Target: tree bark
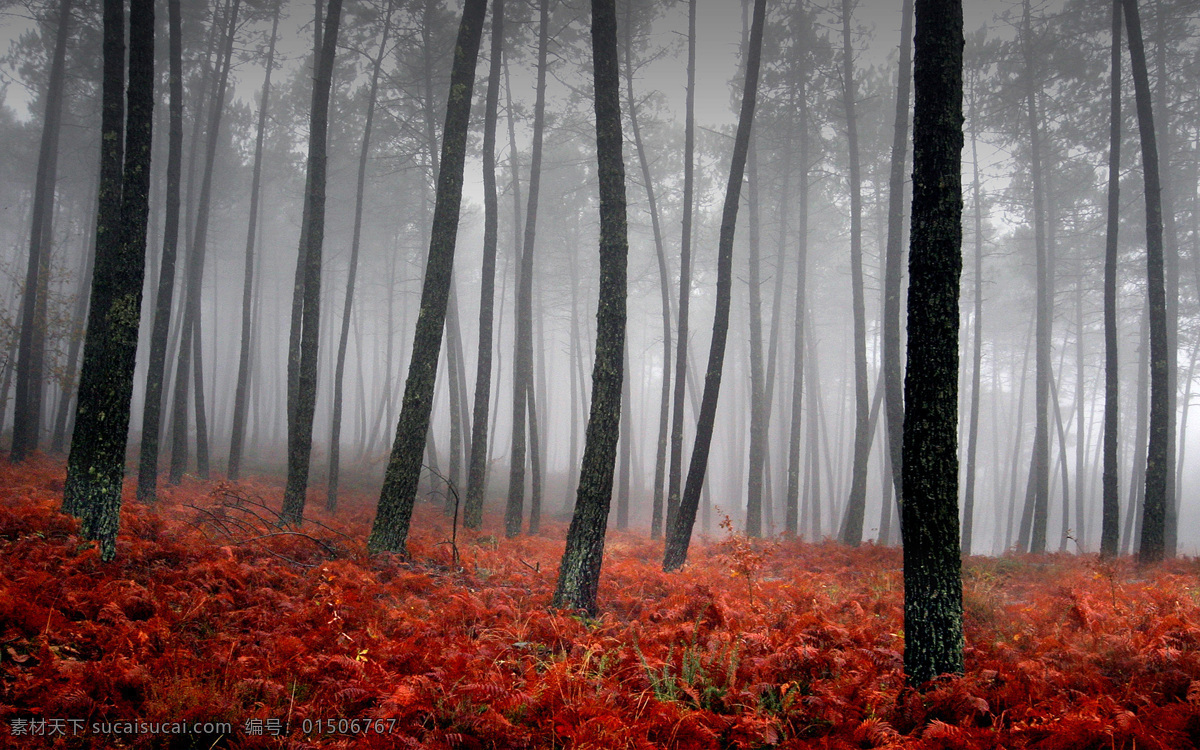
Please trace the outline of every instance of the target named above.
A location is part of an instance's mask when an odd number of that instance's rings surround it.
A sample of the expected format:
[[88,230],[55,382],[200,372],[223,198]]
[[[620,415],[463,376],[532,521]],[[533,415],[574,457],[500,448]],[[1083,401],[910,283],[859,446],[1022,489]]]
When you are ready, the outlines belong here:
[[742,100],[723,209],[718,249],[718,273],[713,332],[703,394],[697,421],[697,431],[684,490],[674,522],[668,527],[663,567],[665,571],[677,570],[685,563],[710,451],[721,380],[729,321],[731,298],[733,241],[757,95],[766,0],[755,0],[747,58]]
[[[154,5],[152,0],[133,0],[130,7],[127,117],[121,183],[107,197],[120,200],[119,224],[106,226],[97,221],[97,252],[76,419],[64,491],[64,506],[81,516],[81,537],[99,542],[101,560],[109,561],[115,556],[140,314],[148,221],[154,91]],[[106,0],[104,8],[105,54],[103,89],[105,104],[111,105],[125,93],[124,0]],[[106,151],[119,147],[106,139],[121,132],[105,117]],[[121,115],[120,106],[105,106],[105,116]]]
[[368,546],[371,552],[404,552],[421,469],[421,461],[429,426],[435,380],[448,301],[461,199],[467,134],[475,69],[487,4],[485,0],[466,0],[457,38],[443,135],[436,204],[418,318],[400,417]]
[[328,116],[331,84],[341,12],[341,0],[328,0],[319,56],[316,61],[310,113],[309,148],[306,170],[305,198],[301,226],[288,361],[288,439],[287,482],[280,517],[281,523],[298,524],[302,522],[308,486],[316,392],[319,327],[320,283],[325,214]]
[[916,4],[913,201],[909,270],[908,323],[909,340],[905,384],[905,417],[903,439],[905,639],[904,670],[909,684],[917,688],[944,673],[963,673],[962,593],[957,500],[957,437],[959,294],[962,231],[961,222],[962,79],[963,21],[961,0],[920,0]]

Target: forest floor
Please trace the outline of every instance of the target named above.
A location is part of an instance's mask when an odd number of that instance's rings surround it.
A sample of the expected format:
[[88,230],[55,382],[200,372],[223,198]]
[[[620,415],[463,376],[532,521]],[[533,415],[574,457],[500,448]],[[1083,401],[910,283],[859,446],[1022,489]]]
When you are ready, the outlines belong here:
[[904,687],[901,554],[897,549],[747,540],[734,534],[694,545],[685,571],[667,576],[660,569],[661,545],[635,533],[610,533],[595,620],[549,609],[566,527],[553,522],[537,538],[497,539],[500,517],[489,517],[483,534],[459,531],[455,561],[451,523],[437,503],[418,504],[408,560],[364,553],[374,497],[348,495],[336,517],[325,514],[314,491],[303,535],[279,534],[258,499],[277,504],[282,492],[269,482],[222,483],[187,480],[149,508],[126,497],[115,562],[101,563],[94,545],[79,542],[74,521],[58,513],[65,468],[40,457],[17,469],[0,461],[0,722],[0,746],[64,747],[733,748],[1188,748],[1200,746],[1200,561],[1189,559],[1143,570],[1125,560],[1102,565],[1092,555],[970,559],[964,566],[966,675],[920,693]]

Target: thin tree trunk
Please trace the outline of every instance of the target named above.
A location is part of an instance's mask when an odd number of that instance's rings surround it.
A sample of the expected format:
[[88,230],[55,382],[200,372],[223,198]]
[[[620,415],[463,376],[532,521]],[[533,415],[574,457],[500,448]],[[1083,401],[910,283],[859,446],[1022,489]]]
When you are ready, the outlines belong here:
[[749,444],[747,489],[746,534],[751,537],[762,537],[762,499],[766,436],[761,298],[760,225],[759,176],[756,142],[752,135],[747,161],[748,220],[749,228],[748,258],[749,336],[750,384]]
[[379,77],[383,60],[386,54],[394,3],[389,1],[383,25],[378,52],[373,61],[363,135],[360,149],[356,185],[356,193],[350,257],[345,299],[335,365],[327,493],[326,508],[332,512],[337,506],[340,472],[340,440],[343,400],[344,374],[360,247],[366,171],[370,149],[370,142],[377,97]]
[[471,439],[464,523],[467,528],[478,529],[482,526],[484,500],[486,495],[488,460],[487,451],[491,387],[496,258],[498,239],[498,194],[496,182],[496,135],[501,65],[504,37],[504,0],[493,0],[488,86],[486,91],[483,153],[483,169],[485,218],[480,303],[477,367],[473,409],[473,428]]
[[843,44],[843,100],[847,123],[847,133],[849,156],[849,186],[851,207],[850,248],[854,344],[855,386],[855,434],[851,486],[839,538],[843,544],[857,545],[861,542],[865,512],[867,472],[871,436],[868,431],[869,402],[866,343],[865,305],[863,283],[861,221],[861,183],[855,103],[855,88],[853,53],[851,42],[851,0],[842,0]]
[[785,535],[800,534],[800,487],[801,479],[800,462],[805,356],[805,321],[807,313],[806,292],[810,166],[807,82],[809,74],[806,51],[796,56],[798,89],[796,96],[798,103],[800,178],[798,193],[796,296],[793,331],[793,349],[792,396],[788,446]]
[[592,37],[600,211],[600,277],[592,399],[575,509],[568,534],[552,606],[583,610],[593,616],[596,612],[596,596],[600,575],[619,429],[626,322],[626,281],[628,245],[617,44],[617,27],[614,0],[592,0]]
[[309,149],[306,170],[305,197],[294,289],[288,360],[288,439],[287,480],[280,517],[281,523],[298,524],[302,522],[308,487],[317,381],[321,266],[325,216],[328,121],[330,93],[341,11],[341,0],[328,0],[319,55],[316,60],[310,112]]
[[[742,101],[722,216],[718,253],[717,295],[712,338],[701,406],[697,421],[697,432],[684,491],[674,523],[668,527],[663,568],[667,571],[677,570],[685,563],[710,452],[723,367],[731,300],[733,240],[757,94],[766,0],[755,0],[747,59]],[[681,325],[680,337],[686,336]]]
[[486,0],[466,0],[458,33],[444,128],[436,205],[418,318],[401,412],[380,498],[378,510],[368,543],[371,552],[404,552],[420,476],[421,458],[428,433],[438,359],[448,302],[461,197],[468,125],[475,69],[486,10]]
[[273,13],[272,27],[260,104],[253,166],[245,256],[241,327],[239,351],[239,363],[236,381],[230,453],[227,468],[227,476],[233,482],[240,478],[241,465],[249,402],[249,390],[251,359],[251,345],[254,298],[255,243],[257,228],[261,188],[262,160],[267,115],[269,104],[271,77],[274,61],[280,12],[283,3],[279,0],[276,4]]
[[974,520],[976,469],[976,458],[978,447],[978,437],[980,386],[982,354],[982,273],[983,239],[982,204],[977,145],[977,86],[972,86],[969,103],[970,109],[972,162],[973,166],[972,197],[974,212],[974,241],[975,247],[974,270],[974,317],[972,363],[971,400],[968,435],[967,463],[965,480],[961,546],[963,557],[969,557],[972,553],[972,539]]

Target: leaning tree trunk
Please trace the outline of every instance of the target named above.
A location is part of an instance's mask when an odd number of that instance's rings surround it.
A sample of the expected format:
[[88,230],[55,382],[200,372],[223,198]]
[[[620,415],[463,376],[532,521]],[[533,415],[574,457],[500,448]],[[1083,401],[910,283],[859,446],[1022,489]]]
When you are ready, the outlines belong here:
[[[154,1],[133,0],[130,7],[127,116],[123,174],[117,190],[109,193],[109,200],[120,196],[119,224],[97,223],[97,250],[75,425],[64,490],[64,505],[81,516],[80,536],[99,542],[101,559],[107,561],[115,556],[140,313],[148,224],[154,90]],[[121,106],[113,106],[125,92],[124,0],[106,0],[104,8],[104,133],[107,152],[119,148],[120,131],[109,118],[120,120]]]
[[330,93],[341,11],[341,0],[328,0],[320,53],[316,62],[311,104],[306,184],[293,304],[292,328],[289,340],[288,375],[288,444],[287,481],[280,519],[282,523],[298,524],[302,522],[308,485],[316,391],[319,328],[320,280],[324,231],[326,186],[327,137]]
[[401,412],[368,547],[371,552],[404,552],[430,419],[437,366],[448,301],[461,199],[467,135],[475,69],[486,10],[486,0],[466,0],[458,33],[444,128],[435,211],[418,318]]
[[[58,146],[65,87],[65,57],[69,34],[72,0],[62,0],[59,10],[58,22],[46,96],[46,102],[33,195],[29,253],[21,309],[12,446],[9,457],[13,464],[22,461],[31,452],[37,449],[40,435],[44,346],[37,341],[45,335],[38,332],[37,318],[38,297],[47,285],[44,270],[51,248]],[[108,169],[116,174],[109,177],[119,180],[120,156],[118,151],[115,164]]]
[[467,528],[477,529],[482,525],[487,479],[487,449],[491,388],[496,259],[498,240],[498,194],[496,182],[496,133],[504,26],[504,0],[495,0],[493,5],[488,85],[486,90],[483,154],[483,170],[485,217],[479,322],[479,336],[476,379],[464,522]]
[[505,533],[510,538],[521,532],[524,498],[527,413],[535,408],[528,404],[533,376],[532,328],[532,279],[534,271],[533,257],[535,242],[545,121],[545,98],[549,25],[549,0],[540,0],[538,65],[531,162],[523,245],[517,277],[513,371],[512,438],[510,454],[510,474],[505,519]]
[[614,0],[591,0],[597,155],[600,204],[600,275],[592,397],[576,504],[569,529],[552,606],[586,611],[594,617],[613,479],[619,430],[626,322],[627,266],[628,246],[622,129],[620,107],[616,14]]
[[156,500],[161,418],[170,316],[173,302],[179,228],[181,175],[183,136],[182,30],[180,0],[168,0],[169,49],[169,117],[166,204],[162,256],[151,333],[139,461],[137,496],[141,502]]
[[904,625],[905,629],[904,671],[909,684],[916,688],[945,673],[963,673],[962,589],[957,500],[957,440],[959,289],[962,260],[961,192],[963,16],[961,0],[920,0],[916,5],[913,199],[909,269],[908,324],[909,341],[906,367],[903,448]]
[[239,360],[236,380],[230,450],[227,471],[228,480],[237,481],[240,477],[249,403],[249,393],[251,370],[251,348],[254,295],[255,244],[258,221],[264,140],[279,19],[282,2],[278,0],[275,4],[272,29],[266,62],[264,81],[261,95],[254,156],[245,254]]
[[380,71],[386,52],[394,3],[389,2],[383,25],[378,53],[373,62],[366,115],[358,165],[353,229],[345,300],[335,366],[331,433],[329,449],[329,472],[326,507],[331,512],[336,509],[340,474],[340,439],[342,414],[344,373],[360,245],[367,161],[370,151],[370,141],[376,104]]
[[[682,480],[684,399],[686,391],[686,374],[688,355],[688,335],[691,286],[691,250],[694,194],[695,128],[696,48],[697,0],[689,0],[687,84],[685,106],[684,170],[682,232],[681,239],[678,323],[676,333],[676,358],[673,390],[666,516],[666,528],[670,529],[674,524],[679,505]],[[661,529],[661,520],[655,517],[652,521],[652,538],[657,538]]]
[[903,268],[903,245],[905,158],[908,142],[909,99],[912,74],[912,46],[913,0],[905,0],[903,4],[898,79],[889,182],[888,222],[885,255],[882,351],[886,405],[887,446],[891,465],[891,476],[898,505],[902,505],[903,383],[900,318]]
[[686,560],[711,446],[728,330],[731,298],[733,240],[757,94],[766,0],[755,0],[747,58],[742,101],[723,209],[718,250],[718,271],[716,304],[711,344],[703,394],[697,421],[697,431],[685,486],[674,522],[668,527],[663,566],[667,572],[680,568]]
[[1161,561],[1165,554],[1165,532],[1168,479],[1170,467],[1170,435],[1173,429],[1169,395],[1167,310],[1164,272],[1163,219],[1159,175],[1159,162],[1144,45],[1136,0],[1123,0],[1133,73],[1145,188],[1147,247],[1147,290],[1149,306],[1150,374],[1149,441],[1147,455],[1139,560],[1144,563]]
[[871,439],[868,423],[870,405],[866,353],[865,305],[863,283],[861,223],[861,182],[855,102],[855,85],[850,23],[851,0],[842,0],[843,42],[843,93],[846,118],[849,158],[849,184],[851,208],[850,249],[854,341],[855,385],[855,432],[851,486],[839,539],[844,544],[857,545],[861,542],[865,512],[867,470]]

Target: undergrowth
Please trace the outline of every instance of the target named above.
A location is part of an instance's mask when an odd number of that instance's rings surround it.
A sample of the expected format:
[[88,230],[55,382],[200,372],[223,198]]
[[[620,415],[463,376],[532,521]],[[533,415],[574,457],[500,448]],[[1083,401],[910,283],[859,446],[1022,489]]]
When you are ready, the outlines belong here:
[[[566,528],[550,523],[543,536],[497,541],[500,518],[490,516],[482,533],[459,531],[458,560],[444,543],[454,533],[438,502],[419,504],[408,559],[366,556],[364,544],[374,497],[348,496],[336,518],[318,511],[297,533],[265,536],[245,527],[246,506],[228,506],[231,495],[277,505],[282,492],[268,481],[224,485],[187,480],[149,508],[126,496],[116,562],[102,565],[93,546],[79,541],[74,522],[58,513],[63,481],[62,465],[39,459],[17,468],[0,464],[0,747],[429,748],[1191,748],[1200,743],[1200,564],[1186,559],[1150,569],[1064,556],[967,561],[964,571],[968,674],[917,693],[904,685],[901,554],[895,549],[784,542],[765,544],[733,535],[693,546],[688,567],[670,576],[660,572],[661,545],[634,533],[610,533],[599,599],[603,615],[591,621],[548,609]],[[229,733],[95,733],[120,722],[229,722]],[[13,732],[53,719],[76,720],[61,736]]]

